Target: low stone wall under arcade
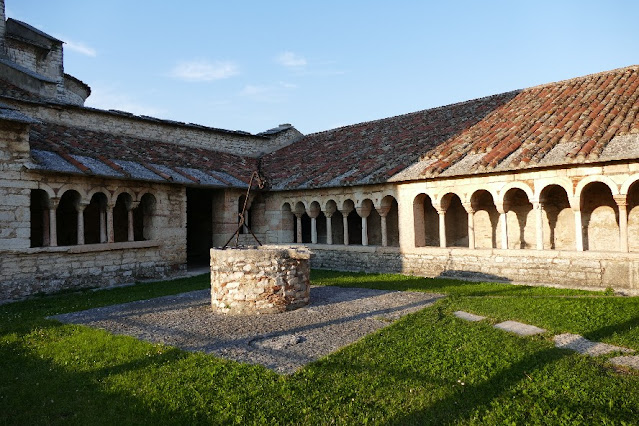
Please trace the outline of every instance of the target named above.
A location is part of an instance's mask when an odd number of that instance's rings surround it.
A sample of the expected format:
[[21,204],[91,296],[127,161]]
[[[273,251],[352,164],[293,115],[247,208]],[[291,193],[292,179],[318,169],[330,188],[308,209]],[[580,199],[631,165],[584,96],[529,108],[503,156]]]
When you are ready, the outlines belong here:
[[3,253],[0,257],[0,301],[7,301],[19,299],[38,293],[52,293],[56,291],[91,287],[106,287],[133,282],[140,279],[163,277],[184,269],[184,264],[169,265],[161,252],[160,243],[152,241],[129,242],[75,246],[38,248]]
[[518,284],[545,285],[600,290],[610,287],[625,294],[639,295],[639,253],[591,252],[483,249],[445,248],[420,248],[405,250],[389,247],[379,247],[312,245],[311,249],[314,255],[311,261],[312,268],[351,271],[402,273],[417,276],[455,278],[473,280],[509,282]]

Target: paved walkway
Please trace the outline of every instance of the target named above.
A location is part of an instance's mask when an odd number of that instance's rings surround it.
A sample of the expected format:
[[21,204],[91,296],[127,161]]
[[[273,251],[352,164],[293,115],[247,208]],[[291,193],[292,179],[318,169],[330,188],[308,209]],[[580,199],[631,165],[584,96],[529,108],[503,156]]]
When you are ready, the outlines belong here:
[[[565,333],[553,336],[555,347],[572,350],[584,355],[595,357],[617,352],[626,353],[635,353],[633,349],[597,342],[590,341],[582,336],[575,334]],[[521,336],[527,336],[545,333],[546,330],[527,324],[514,321],[507,321],[494,325],[495,328],[514,333]],[[631,356],[618,356],[607,360],[614,365],[628,368],[639,369],[639,356],[635,355]],[[459,318],[467,321],[476,322],[486,319],[486,317],[477,315],[463,311],[457,311],[453,314]]]

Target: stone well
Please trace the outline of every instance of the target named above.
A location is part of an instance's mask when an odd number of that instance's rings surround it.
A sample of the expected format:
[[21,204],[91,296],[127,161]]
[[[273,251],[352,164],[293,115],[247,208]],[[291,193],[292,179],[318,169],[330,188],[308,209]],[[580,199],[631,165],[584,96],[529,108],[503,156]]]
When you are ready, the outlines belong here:
[[310,283],[310,260],[311,254],[308,249],[277,246],[262,246],[219,249],[211,249],[211,303],[213,310],[224,313],[235,314],[249,314],[278,313],[303,307],[309,303]]

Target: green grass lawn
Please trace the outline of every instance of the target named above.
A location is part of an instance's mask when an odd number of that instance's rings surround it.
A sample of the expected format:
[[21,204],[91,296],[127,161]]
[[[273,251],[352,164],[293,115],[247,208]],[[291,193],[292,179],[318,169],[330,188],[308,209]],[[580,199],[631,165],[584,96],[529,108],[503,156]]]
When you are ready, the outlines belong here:
[[[292,376],[280,376],[260,366],[245,365],[198,353],[188,353],[171,347],[140,342],[132,338],[44,319],[51,315],[208,287],[208,276],[108,290],[61,294],[0,306],[0,424],[186,424],[203,423],[272,424],[276,423],[423,424],[637,424],[639,420],[639,373],[615,369],[605,362],[608,357],[593,358],[554,348],[551,335],[564,332],[579,333],[591,339],[639,349],[639,298],[607,296],[603,293],[386,275],[313,271],[313,284],[447,293],[445,299],[307,367]],[[524,338],[491,328],[494,323],[509,318],[549,329],[547,334]],[[486,322],[470,323],[457,319],[451,312],[460,309],[490,317]]]

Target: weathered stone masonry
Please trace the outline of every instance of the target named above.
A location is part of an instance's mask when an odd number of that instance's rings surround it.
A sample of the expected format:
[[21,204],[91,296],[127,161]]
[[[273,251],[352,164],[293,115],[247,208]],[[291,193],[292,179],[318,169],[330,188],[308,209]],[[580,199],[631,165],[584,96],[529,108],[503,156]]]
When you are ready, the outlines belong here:
[[[4,0],[0,2],[0,301],[69,288],[116,285],[142,278],[166,276],[192,265],[209,263],[209,248],[223,245],[238,227],[239,213],[246,203],[245,221],[238,239],[241,244],[255,244],[249,227],[262,243],[308,246],[316,253],[312,266],[332,269],[397,272],[421,275],[620,290],[632,294],[639,290],[639,65],[306,135],[287,123],[257,135],[83,107],[91,87],[64,72],[63,42],[15,19],[4,20]],[[247,180],[256,171],[265,185],[262,191],[255,187],[246,201]],[[234,293],[231,298],[253,301],[255,293]]]

